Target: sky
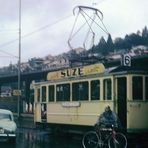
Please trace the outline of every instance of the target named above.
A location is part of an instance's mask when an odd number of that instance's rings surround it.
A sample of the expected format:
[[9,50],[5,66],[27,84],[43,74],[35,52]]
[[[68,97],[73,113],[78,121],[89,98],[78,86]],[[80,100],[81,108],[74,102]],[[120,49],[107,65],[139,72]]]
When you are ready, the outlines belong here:
[[[26,62],[30,59],[34,57],[44,57],[48,55],[52,55],[54,56],[62,53],[71,50],[67,43],[75,21],[77,12],[73,15],[73,10],[76,6],[80,5],[85,6],[94,7],[100,10],[103,14],[103,21],[108,31],[111,35],[113,40],[117,37],[121,37],[124,38],[126,34],[135,33],[139,30],[141,31],[145,26],[148,26],[148,10],[147,8],[148,4],[148,0],[95,0],[21,0],[21,62]],[[11,64],[15,64],[18,62],[19,48],[19,9],[19,4],[20,0],[4,0],[0,0],[0,58],[0,67],[7,66],[11,63]],[[75,41],[72,46],[75,48],[81,47],[82,39],[84,38],[83,34],[87,32],[85,28],[77,37],[75,35]],[[99,40],[101,36],[105,36],[104,32],[99,31],[98,26],[94,26],[96,33],[96,45]],[[84,24],[85,19],[81,17],[77,21],[77,25]]]

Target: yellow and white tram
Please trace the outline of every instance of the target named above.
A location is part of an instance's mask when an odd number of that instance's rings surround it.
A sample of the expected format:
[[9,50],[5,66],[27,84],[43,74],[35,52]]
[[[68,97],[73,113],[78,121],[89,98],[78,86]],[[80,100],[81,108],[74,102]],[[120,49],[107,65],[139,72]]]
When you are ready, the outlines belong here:
[[43,82],[39,82],[34,84],[34,93],[35,109],[34,120],[36,124],[45,124],[50,126],[59,127],[63,128],[64,127],[72,129],[73,127],[77,129],[85,127],[92,127],[95,123],[99,115],[103,112],[106,105],[110,105],[112,109],[117,113],[120,119],[122,124],[127,130],[127,132],[148,132],[148,75],[148,71],[125,67],[120,66],[115,68],[111,68],[105,69],[104,65],[99,63],[100,64],[95,64],[86,66],[82,66],[75,68],[71,68],[53,72],[49,72],[47,76],[47,81]]

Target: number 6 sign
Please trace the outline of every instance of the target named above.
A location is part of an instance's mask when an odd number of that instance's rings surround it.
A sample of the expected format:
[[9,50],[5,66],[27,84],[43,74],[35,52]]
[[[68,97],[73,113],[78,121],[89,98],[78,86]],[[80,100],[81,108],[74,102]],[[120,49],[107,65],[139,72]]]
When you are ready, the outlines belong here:
[[124,56],[123,54],[123,65],[126,66],[131,66],[131,56],[129,54],[125,54]]

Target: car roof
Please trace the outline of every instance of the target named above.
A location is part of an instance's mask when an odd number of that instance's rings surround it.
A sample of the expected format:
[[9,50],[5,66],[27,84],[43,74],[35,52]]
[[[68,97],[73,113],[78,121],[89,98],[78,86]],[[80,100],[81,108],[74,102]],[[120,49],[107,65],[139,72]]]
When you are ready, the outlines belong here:
[[0,109],[0,113],[8,114],[12,114],[13,113],[9,110],[4,109]]

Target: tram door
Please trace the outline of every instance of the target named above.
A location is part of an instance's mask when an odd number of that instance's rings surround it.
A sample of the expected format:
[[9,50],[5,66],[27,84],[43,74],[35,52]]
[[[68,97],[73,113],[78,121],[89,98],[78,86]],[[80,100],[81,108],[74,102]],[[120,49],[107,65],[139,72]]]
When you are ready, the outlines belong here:
[[119,77],[121,78],[117,78],[117,102],[118,108],[117,113],[118,111],[118,116],[121,122],[121,125],[124,126],[122,127],[126,129],[127,127],[127,81],[126,77]]
[[46,93],[47,91],[46,86],[42,86],[41,89],[41,121],[43,122],[47,122],[47,108],[46,103],[47,105],[46,99],[47,101],[46,97]]
[[41,121],[43,122],[47,122],[47,110],[46,105],[47,104],[43,103],[41,105]]

